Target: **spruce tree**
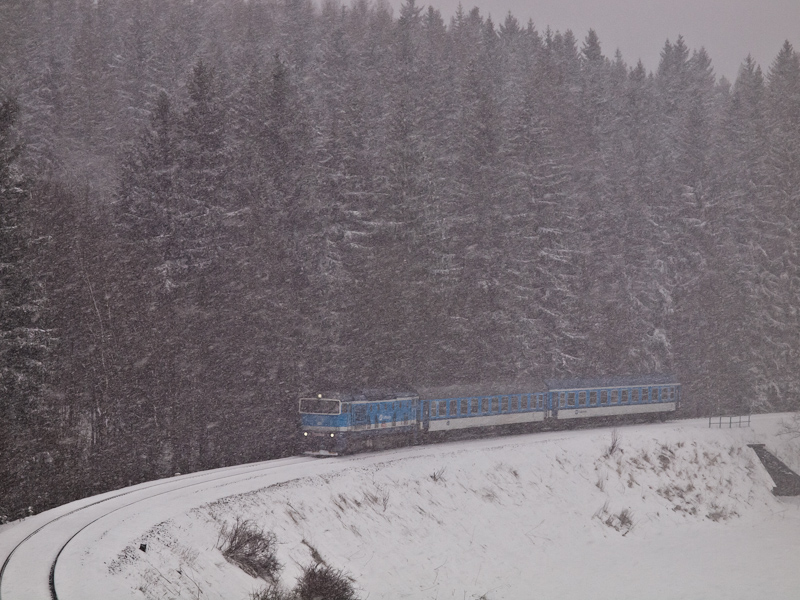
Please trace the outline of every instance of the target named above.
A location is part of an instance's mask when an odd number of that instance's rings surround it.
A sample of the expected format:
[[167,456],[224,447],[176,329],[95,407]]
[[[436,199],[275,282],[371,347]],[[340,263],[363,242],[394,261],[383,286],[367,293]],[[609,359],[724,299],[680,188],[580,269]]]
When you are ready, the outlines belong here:
[[[52,342],[51,334],[44,325],[45,298],[34,271],[35,248],[30,241],[30,185],[16,169],[22,146],[15,142],[14,125],[20,108],[13,99],[0,99],[0,455],[4,456],[0,470],[0,487],[4,492],[5,502],[13,504],[23,501],[22,493],[35,498],[36,454],[45,449],[47,425],[43,395],[48,369],[49,348]],[[17,506],[4,506],[0,511],[13,509]]]

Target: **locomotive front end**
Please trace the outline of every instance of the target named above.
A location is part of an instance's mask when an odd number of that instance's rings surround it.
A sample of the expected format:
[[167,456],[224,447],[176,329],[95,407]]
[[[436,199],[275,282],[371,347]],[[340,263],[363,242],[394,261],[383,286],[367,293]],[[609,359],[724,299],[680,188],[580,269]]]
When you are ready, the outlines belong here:
[[343,399],[337,394],[327,394],[319,393],[314,396],[301,398],[299,404],[299,409],[301,420],[301,438],[300,443],[301,449],[304,454],[316,456],[334,456],[346,451],[345,433],[349,428],[349,411],[343,409]]

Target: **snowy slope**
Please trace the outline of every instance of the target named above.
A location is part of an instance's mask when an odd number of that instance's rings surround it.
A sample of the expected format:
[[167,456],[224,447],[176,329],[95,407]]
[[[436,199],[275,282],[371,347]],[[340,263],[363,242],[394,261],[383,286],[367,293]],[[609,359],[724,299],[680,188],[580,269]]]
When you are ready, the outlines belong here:
[[781,416],[755,416],[751,430],[710,430],[703,420],[618,428],[620,449],[609,453],[613,433],[606,429],[543,433],[398,450],[386,453],[323,460],[282,470],[282,476],[261,489],[224,488],[183,498],[183,513],[173,506],[119,515],[86,531],[64,552],[57,581],[60,599],[113,597],[245,599],[264,584],[225,560],[216,547],[221,524],[247,518],[278,535],[282,584],[291,588],[302,567],[312,562],[312,552],[351,575],[365,598],[473,598],[504,599],[550,598],[667,599],[790,599],[800,597],[800,503],[771,495],[772,482],[747,443],[763,442],[785,460],[796,462],[795,447],[776,434]]

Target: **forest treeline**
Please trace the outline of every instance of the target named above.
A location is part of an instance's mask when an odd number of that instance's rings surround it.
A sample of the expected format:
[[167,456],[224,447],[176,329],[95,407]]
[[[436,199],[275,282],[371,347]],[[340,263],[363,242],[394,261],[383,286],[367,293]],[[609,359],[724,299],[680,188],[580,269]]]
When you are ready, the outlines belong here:
[[0,6],[0,320],[0,513],[31,504],[38,509],[143,479],[293,453],[298,394],[319,388],[394,385],[424,386],[587,375],[673,372],[683,384],[684,415],[798,409],[800,333],[800,59],[788,41],[765,70],[746,57],[735,82],[716,79],[710,57],[679,39],[665,42],[656,72],[605,54],[598,36],[540,30],[509,15],[497,24],[475,8],[445,22],[438,11],[407,1],[395,16],[383,3],[291,0],[5,0]]

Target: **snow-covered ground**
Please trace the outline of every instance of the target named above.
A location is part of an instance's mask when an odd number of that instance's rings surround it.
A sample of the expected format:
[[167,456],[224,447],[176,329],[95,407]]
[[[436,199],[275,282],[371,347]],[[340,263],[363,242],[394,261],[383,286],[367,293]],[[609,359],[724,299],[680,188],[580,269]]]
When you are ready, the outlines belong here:
[[288,589],[315,554],[352,577],[364,598],[462,599],[471,598],[526,600],[530,598],[784,600],[800,598],[800,502],[771,495],[772,481],[747,443],[763,443],[793,468],[800,468],[800,446],[776,434],[785,415],[754,416],[751,429],[709,429],[706,420],[618,427],[619,449],[610,453],[611,429],[552,432],[445,444],[290,465],[267,487],[222,487],[199,495],[185,494],[184,511],[161,508],[172,516],[159,522],[159,504],[85,530],[63,554],[56,577],[61,597],[167,598],[246,599],[265,584],[224,559],[217,547],[221,525],[246,518],[278,536],[282,584]]

